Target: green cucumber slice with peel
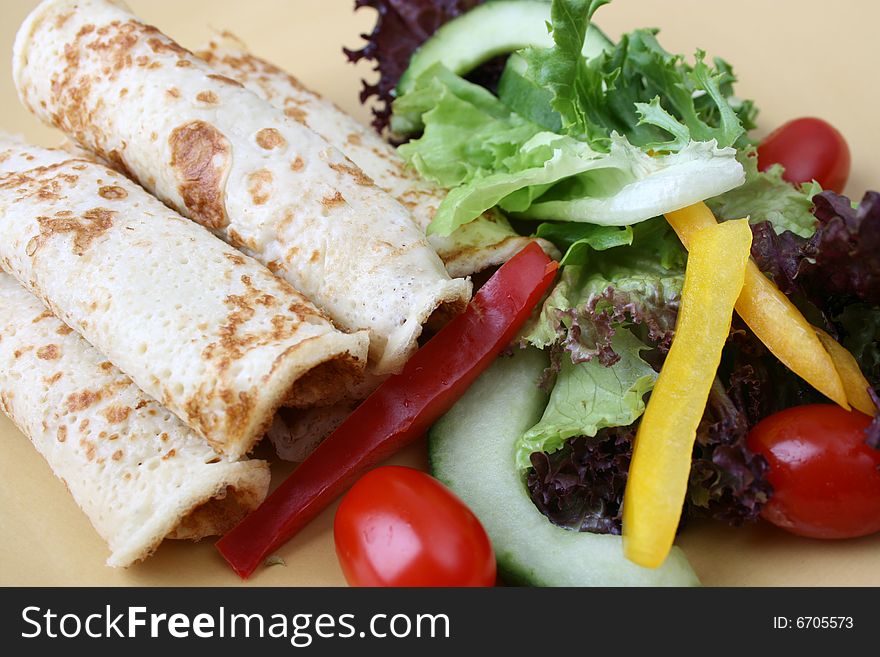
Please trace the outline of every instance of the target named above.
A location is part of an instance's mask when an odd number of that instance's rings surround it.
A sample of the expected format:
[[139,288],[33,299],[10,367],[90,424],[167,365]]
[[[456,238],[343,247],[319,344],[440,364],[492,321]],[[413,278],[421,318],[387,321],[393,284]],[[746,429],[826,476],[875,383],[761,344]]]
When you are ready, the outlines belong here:
[[514,464],[514,449],[517,439],[539,420],[547,402],[547,396],[537,387],[536,382],[547,362],[543,353],[534,349],[518,350],[513,357],[500,357],[472,386],[462,398],[429,432],[429,456],[432,473],[459,496],[480,519],[492,541],[501,575],[510,584],[549,586],[692,586],[700,583],[681,550],[674,548],[662,566],[656,569],[645,569],[624,558],[621,537],[570,531],[553,525],[531,502],[521,471]]
[[[549,47],[554,44],[546,26],[550,20],[550,3],[531,0],[499,0],[480,5],[442,26],[411,57],[409,66],[399,80],[396,90],[397,97],[410,91],[417,77],[434,63],[442,62],[445,67],[459,75],[465,74],[492,58],[527,47]],[[591,24],[586,37],[583,52],[589,57],[611,46],[610,40],[598,29]]]

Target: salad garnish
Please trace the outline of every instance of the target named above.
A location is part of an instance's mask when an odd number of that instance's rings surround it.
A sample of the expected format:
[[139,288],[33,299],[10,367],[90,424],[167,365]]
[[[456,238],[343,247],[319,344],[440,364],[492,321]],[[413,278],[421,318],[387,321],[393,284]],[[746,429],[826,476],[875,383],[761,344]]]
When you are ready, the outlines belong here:
[[[551,394],[543,418],[517,441],[516,460],[537,506],[557,524],[587,531],[620,533],[622,500],[632,446],[644,406],[676,332],[687,253],[665,216],[684,234],[689,216],[703,227],[747,216],[753,230],[752,256],[738,308],[748,321],[734,319],[696,436],[685,503],[686,517],[708,515],[735,524],[755,520],[772,494],[766,460],[746,447],[747,433],[761,418],[789,406],[827,399],[813,385],[840,404],[866,410],[867,384],[880,384],[880,308],[863,297],[875,260],[859,244],[876,238],[880,227],[865,227],[872,237],[858,237],[860,223],[847,199],[833,230],[824,228],[830,194],[799,171],[786,172],[750,135],[758,111],[753,102],[736,96],[734,68],[718,57],[710,61],[701,50],[690,60],[662,49],[656,29],[634,30],[612,43],[591,20],[604,1],[513,2],[496,4],[543,5],[550,39],[491,60],[493,71],[503,64],[500,79],[477,83],[472,76],[486,61],[474,58],[469,72],[456,57],[453,72],[436,53],[464,20],[452,20],[420,51],[415,51],[404,85],[385,67],[381,73],[397,91],[391,121],[392,137],[407,140],[399,149],[421,175],[452,190],[430,229],[443,234],[492,206],[513,217],[519,230],[549,239],[563,252],[559,281],[520,335],[520,345],[543,348],[552,358],[541,383]],[[856,360],[858,369],[816,329],[824,330]],[[822,171],[814,177],[840,187],[839,173]],[[736,166],[736,182],[721,183]],[[505,21],[516,11],[508,6]]]

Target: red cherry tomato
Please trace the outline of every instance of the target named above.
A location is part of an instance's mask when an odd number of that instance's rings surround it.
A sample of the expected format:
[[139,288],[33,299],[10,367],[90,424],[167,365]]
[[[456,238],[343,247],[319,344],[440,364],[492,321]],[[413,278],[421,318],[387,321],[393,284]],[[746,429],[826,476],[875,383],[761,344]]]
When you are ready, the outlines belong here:
[[493,586],[496,578],[496,562],[488,536],[475,515],[450,491],[434,478],[415,469],[397,466],[384,466],[371,471],[359,479],[343,499],[335,515],[334,534],[337,555],[347,582],[354,586]]
[[790,408],[764,419],[753,428],[748,438],[749,449],[767,458],[770,466],[768,480],[775,490],[762,515],[766,520],[795,534],[815,538],[851,538],[880,531],[880,451],[865,445],[866,430],[872,419],[859,412],[848,412],[837,406],[820,404]]
[[800,183],[809,182],[815,179],[823,188],[842,193],[850,172],[851,157],[848,145],[839,131],[822,119],[807,117],[792,120],[782,125],[765,138],[758,147],[758,164],[761,172],[778,163],[785,167],[783,178],[791,183]]

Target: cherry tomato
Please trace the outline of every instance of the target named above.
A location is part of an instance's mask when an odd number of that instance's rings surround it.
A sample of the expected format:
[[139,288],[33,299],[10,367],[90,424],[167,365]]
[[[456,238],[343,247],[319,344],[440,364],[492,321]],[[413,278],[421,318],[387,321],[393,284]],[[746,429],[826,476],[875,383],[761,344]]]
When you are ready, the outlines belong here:
[[786,168],[782,178],[793,183],[809,182],[815,179],[823,187],[842,194],[850,172],[851,157],[848,145],[839,131],[822,119],[807,117],[792,120],[782,125],[765,138],[758,147],[758,164],[761,171],[768,169],[771,165],[778,163]]
[[848,412],[838,406],[819,404],[787,409],[762,420],[752,430],[748,438],[748,446],[752,451],[763,455],[771,465],[767,478],[775,491],[763,512],[763,517],[778,526],[798,535],[816,538],[847,538],[861,536],[880,531],[880,451],[865,445],[866,430],[872,418],[856,411]]
[[488,536],[475,515],[450,491],[433,477],[414,469],[398,466],[384,466],[371,471],[359,479],[343,499],[335,515],[334,534],[337,555],[348,584],[355,586],[493,586],[496,576],[496,562]]

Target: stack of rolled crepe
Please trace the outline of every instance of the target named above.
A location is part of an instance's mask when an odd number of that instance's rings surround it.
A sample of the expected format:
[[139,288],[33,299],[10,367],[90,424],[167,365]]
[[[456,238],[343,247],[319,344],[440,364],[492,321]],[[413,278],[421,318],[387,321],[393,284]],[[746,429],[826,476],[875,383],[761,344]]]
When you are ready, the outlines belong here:
[[0,138],[0,266],[17,280],[0,273],[0,305],[6,319],[0,327],[1,406],[36,445],[111,547],[110,565],[127,565],[150,554],[164,537],[197,538],[223,531],[264,498],[269,479],[265,462],[241,460],[265,432],[279,406],[307,409],[362,397],[381,378],[402,368],[425,324],[463,310],[471,293],[470,281],[452,278],[504,261],[524,244],[501,216],[488,216],[449,238],[426,238],[424,231],[443,193],[415,178],[388,144],[269,64],[254,60],[286,95],[285,85],[301,92],[294,109],[229,62],[246,54],[206,54],[214,66],[196,57],[112,0],[45,0],[27,19],[17,35],[12,72],[23,103],[47,123],[57,126],[94,157],[32,147]]
[[226,531],[265,498],[269,475],[265,461],[238,461],[264,433],[281,403],[299,406],[331,402],[361,378],[367,355],[367,333],[342,334],[313,304],[264,267],[177,214],[117,172],[83,156],[30,146],[10,138],[0,138],[0,268],[13,275],[0,274],[0,396],[3,410],[31,440],[112,549],[108,565],[125,566],[149,555],[164,538],[198,538]]
[[127,566],[150,555],[164,538],[200,538],[225,532],[265,498],[269,482],[268,464],[257,460],[230,462],[217,456],[207,443],[139,389],[130,380],[11,277],[0,272],[0,407],[30,439],[111,549],[108,566]]
[[464,309],[472,288],[467,280],[450,278],[442,262],[405,207],[373,183],[362,170],[319,135],[133,16],[123,4],[104,0],[47,0],[31,13],[15,38],[13,74],[22,101],[32,112],[143,185],[163,201],[269,267],[322,308],[340,328],[350,331],[369,329],[371,372],[379,375],[399,371],[416,346],[423,325],[435,314],[448,315]]
[[148,393],[169,409],[220,452],[234,459],[248,452],[268,427],[279,405],[305,406],[335,401],[348,384],[359,379],[366,359],[367,333],[344,334],[336,329],[322,312],[290,286],[257,263],[180,216],[112,169],[58,150],[47,150],[0,138],[0,265]]

